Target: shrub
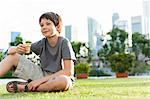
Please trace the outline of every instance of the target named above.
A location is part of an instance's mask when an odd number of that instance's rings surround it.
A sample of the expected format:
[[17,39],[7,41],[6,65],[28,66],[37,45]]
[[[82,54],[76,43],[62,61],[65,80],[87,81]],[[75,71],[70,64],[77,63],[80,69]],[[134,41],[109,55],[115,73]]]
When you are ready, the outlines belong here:
[[79,64],[75,65],[75,72],[76,74],[80,74],[84,73],[88,74],[89,72],[90,67],[88,63],[77,63]]
[[89,74],[89,76],[99,76],[97,77],[102,76],[111,76],[111,75],[106,73],[102,70],[100,70],[97,74],[96,69],[97,68],[91,68]]
[[130,72],[130,75],[137,75],[141,73],[143,73],[149,71],[150,71],[150,67],[144,62],[140,61],[135,61],[135,64],[132,68]]
[[130,71],[130,70],[133,65],[134,67],[134,62],[135,62],[134,58],[135,57],[130,54],[120,53],[118,54],[114,54],[109,57],[110,66],[112,70],[112,71],[117,72],[121,72],[119,73],[126,72]]

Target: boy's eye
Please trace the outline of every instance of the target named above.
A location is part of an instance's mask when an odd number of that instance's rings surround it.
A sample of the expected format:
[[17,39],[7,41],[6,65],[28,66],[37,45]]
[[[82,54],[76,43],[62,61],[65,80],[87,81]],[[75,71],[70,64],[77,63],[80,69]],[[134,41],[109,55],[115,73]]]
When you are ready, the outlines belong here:
[[52,24],[52,22],[48,22],[50,21],[43,23],[40,24],[41,28],[42,27],[45,25],[48,26]]
[[42,27],[45,25],[41,24],[39,25]]
[[48,21],[47,25],[51,25],[50,21],[49,23]]

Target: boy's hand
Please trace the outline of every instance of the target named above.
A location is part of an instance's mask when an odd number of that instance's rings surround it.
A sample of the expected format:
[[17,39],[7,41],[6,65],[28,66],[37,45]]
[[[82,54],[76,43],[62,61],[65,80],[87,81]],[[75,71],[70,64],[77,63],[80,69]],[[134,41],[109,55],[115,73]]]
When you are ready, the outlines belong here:
[[37,87],[39,87],[41,84],[46,82],[48,80],[46,80],[44,78],[40,79],[34,80],[28,84],[28,87],[30,91],[35,91]]
[[19,44],[16,48],[16,52],[20,54],[22,54],[26,53],[27,49],[25,44]]
[[16,47],[11,47],[9,48],[7,53],[9,54],[13,54],[17,53],[17,51]]
[[9,48],[8,53],[9,54],[13,54],[17,53],[22,54],[29,53],[30,51],[30,45],[28,44],[19,44],[18,46]]

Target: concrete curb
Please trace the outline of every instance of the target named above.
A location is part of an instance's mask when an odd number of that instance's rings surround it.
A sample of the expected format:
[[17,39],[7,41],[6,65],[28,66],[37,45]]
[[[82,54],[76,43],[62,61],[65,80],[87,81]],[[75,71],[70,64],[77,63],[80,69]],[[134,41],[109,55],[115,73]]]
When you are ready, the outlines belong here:
[[0,86],[2,84],[6,84],[11,81],[24,81],[26,80],[18,79],[0,79]]
[[[18,79],[0,79],[0,86],[2,84],[6,84],[11,81],[24,81],[26,80]],[[88,77],[88,79],[113,79],[117,77],[114,76],[104,76],[100,77]],[[150,78],[150,76],[128,76],[128,78]]]

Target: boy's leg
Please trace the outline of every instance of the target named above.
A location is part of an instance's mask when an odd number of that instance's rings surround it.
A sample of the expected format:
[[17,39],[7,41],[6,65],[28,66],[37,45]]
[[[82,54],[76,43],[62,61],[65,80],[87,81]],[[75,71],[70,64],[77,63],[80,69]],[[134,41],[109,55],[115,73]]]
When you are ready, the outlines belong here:
[[15,77],[22,78],[20,79],[28,80],[29,79],[34,80],[44,77],[43,71],[40,66],[37,65],[30,60],[25,57],[20,55],[19,60],[17,67],[14,72],[13,75]]
[[51,79],[48,79],[50,80],[45,83],[39,86],[36,90],[37,91],[43,92],[56,91],[63,91],[67,90],[72,87],[72,83],[71,78],[64,75],[62,75]]
[[[34,63],[27,59],[23,56],[19,55],[19,60],[15,70],[13,74],[14,77],[16,77],[20,78],[24,80],[29,80],[29,79],[33,80],[38,79],[44,77],[43,71],[42,71],[41,67],[34,64]],[[9,83],[7,87],[6,85],[7,90],[10,92],[14,92],[14,89],[15,91],[17,87],[17,89],[17,91],[22,92],[24,91],[25,87],[26,84],[21,84],[17,83],[17,86],[12,83],[10,85]],[[15,86],[16,86],[16,87],[12,87]]]
[[0,62],[0,78],[2,76],[10,70],[13,66],[16,67],[19,61],[19,54],[16,53],[16,54],[9,55]]
[[[70,79],[71,78],[63,75],[61,76],[59,76],[51,79],[45,83],[41,84],[34,92],[52,92],[55,91],[53,92],[58,91],[63,91],[67,90],[72,87],[72,80]],[[17,91],[20,92],[24,92],[25,90],[25,86],[27,85],[23,84],[17,84]],[[10,85],[9,92],[14,92],[14,90]],[[32,92],[31,90],[30,92]]]

